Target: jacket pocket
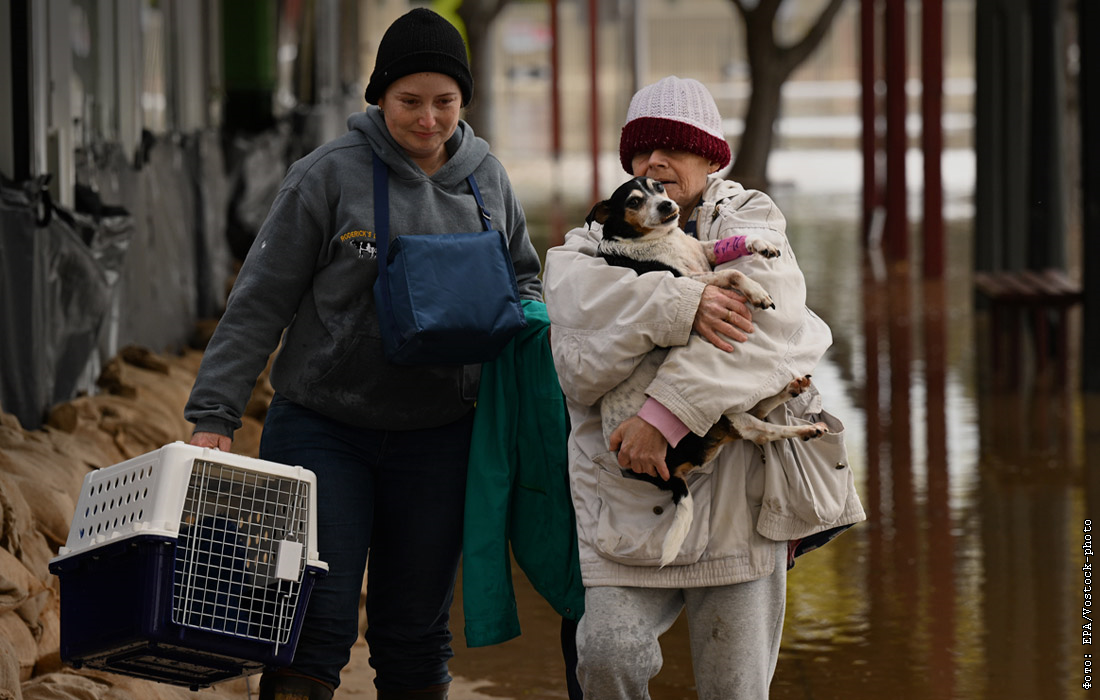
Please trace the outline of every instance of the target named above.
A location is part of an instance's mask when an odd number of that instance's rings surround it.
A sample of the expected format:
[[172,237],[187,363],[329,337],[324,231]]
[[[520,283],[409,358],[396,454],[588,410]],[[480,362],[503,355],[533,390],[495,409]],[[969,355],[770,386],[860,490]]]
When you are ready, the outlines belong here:
[[[671,493],[648,482],[626,476],[622,472],[613,453],[608,452],[597,456],[594,461],[598,464],[597,492],[599,508],[595,547],[606,558],[625,565],[654,566],[659,565],[664,538],[672,525],[676,507],[672,500]],[[711,491],[708,473],[702,472],[689,476],[689,487],[693,501],[693,520],[689,532],[672,565],[685,565],[697,562],[707,547],[711,504]]]
[[788,511],[809,525],[829,525],[835,523],[844,511],[853,482],[844,437],[844,425],[838,418],[823,410],[815,414],[807,414],[802,418],[795,416],[788,410],[773,412],[769,420],[785,420],[788,425],[810,424],[823,421],[830,431],[821,437],[806,441],[794,439],[779,440],[764,445],[767,463],[765,482],[765,502],[782,511]]

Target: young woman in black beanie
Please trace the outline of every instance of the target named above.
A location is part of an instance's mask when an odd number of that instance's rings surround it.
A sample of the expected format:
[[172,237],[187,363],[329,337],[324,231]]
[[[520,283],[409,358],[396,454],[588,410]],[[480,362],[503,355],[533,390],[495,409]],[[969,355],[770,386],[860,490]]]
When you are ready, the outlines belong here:
[[312,592],[292,667],[264,674],[259,687],[261,700],[331,699],[357,636],[360,595],[367,558],[367,641],[380,700],[446,698],[449,680],[447,661],[452,655],[448,622],[460,552],[470,433],[480,365],[399,365],[386,360],[372,291],[378,272],[372,160],[376,154],[388,174],[389,228],[393,235],[473,232],[483,228],[468,176],[474,176],[495,228],[505,233],[521,299],[541,301],[540,261],[527,233],[524,215],[502,166],[459,115],[474,89],[465,45],[457,29],[432,11],[417,8],[396,20],[383,36],[365,97],[371,107],[348,118],[348,132],[297,162],[290,169],[236,281],[224,315],[207,350],[184,415],[196,425],[191,444],[228,450],[257,376],[278,345],[270,377],[276,392],[267,415],[260,450],[262,459],[307,467],[317,474],[319,556],[330,568]]

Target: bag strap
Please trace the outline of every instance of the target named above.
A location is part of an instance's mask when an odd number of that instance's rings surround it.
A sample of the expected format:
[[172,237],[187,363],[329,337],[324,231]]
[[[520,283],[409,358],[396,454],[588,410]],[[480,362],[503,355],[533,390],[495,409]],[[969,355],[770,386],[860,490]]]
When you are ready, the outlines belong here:
[[[376,153],[372,151],[374,188],[374,203],[376,238],[376,244],[381,267],[385,269],[385,264],[388,260],[389,226],[388,181],[388,168]],[[471,173],[467,179],[477,203],[484,231],[492,230],[491,214],[485,205],[474,175]]]
[[373,164],[374,212],[376,236],[377,259],[381,284],[381,294],[384,310],[391,317],[387,320],[392,323],[392,307],[390,298],[387,269],[388,255],[389,229],[388,178],[388,168],[372,150]]
[[[389,213],[388,194],[388,167],[372,149],[374,204],[374,224],[376,231],[376,244],[382,300],[387,312],[392,315],[392,306],[389,292],[388,275]],[[475,178],[472,173],[467,178],[477,203],[481,220],[485,231],[491,230],[491,215],[485,206]]]
[[482,220],[483,226],[485,231],[492,230],[491,221],[491,215],[485,206],[482,197],[475,179],[472,173],[467,178],[479,208],[479,214]]

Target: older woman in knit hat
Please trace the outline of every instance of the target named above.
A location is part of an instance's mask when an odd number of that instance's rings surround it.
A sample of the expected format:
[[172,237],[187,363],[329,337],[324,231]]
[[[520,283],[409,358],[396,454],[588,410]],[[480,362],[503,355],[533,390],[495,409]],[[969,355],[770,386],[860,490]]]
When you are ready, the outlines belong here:
[[521,299],[541,301],[540,261],[527,233],[524,215],[502,166],[459,115],[474,93],[465,44],[456,28],[428,9],[415,9],[396,20],[383,35],[365,97],[371,107],[348,118],[348,132],[292,165],[237,279],[224,315],[207,349],[184,415],[196,425],[191,444],[229,450],[257,376],[278,345],[270,379],[276,393],[267,414],[260,450],[263,459],[310,468],[317,474],[318,550],[330,570],[313,589],[291,668],[266,672],[260,683],[260,700],[331,699],[357,637],[360,594],[369,553],[366,636],[380,700],[446,698],[451,635],[448,622],[461,546],[467,466],[479,367],[453,364],[409,366],[389,362],[383,352],[372,290],[379,271],[374,158],[378,159],[387,182],[390,235],[479,232],[483,225],[470,180],[475,179],[494,226],[506,236]]
[[[649,698],[648,682],[661,668],[660,636],[686,610],[698,696],[714,700],[766,698],[778,655],[784,613],[788,541],[803,538],[817,546],[863,516],[856,499],[837,523],[809,523],[789,517],[792,495],[766,470],[761,449],[745,440],[726,445],[712,463],[688,478],[696,510],[692,526],[676,560],[660,567],[661,544],[673,516],[667,492],[623,475],[625,470],[667,477],[664,452],[690,431],[702,435],[725,413],[747,410],[764,397],[775,394],[794,377],[811,373],[832,340],[828,326],[807,308],[805,283],[785,232],[785,219],[769,197],[716,175],[731,160],[719,113],[710,94],[699,81],[670,76],[639,90],[631,102],[621,136],[620,157],[627,174],[658,179],[680,207],[680,227],[701,240],[718,242],[719,262],[734,265],[767,288],[777,308],[752,314],[737,294],[665,272],[639,274],[596,257],[600,225],[570,230],[563,245],[548,251],[544,279],[552,328],[551,343],[560,383],[566,395],[571,425],[569,471],[578,527],[581,573],[586,588],[585,611],[577,630],[578,675],[586,700]],[[667,350],[667,355],[647,389],[648,400],[637,416],[627,419],[605,442],[600,419],[600,396],[630,376],[645,353]],[[739,238],[750,232],[764,237],[782,252],[775,260],[745,253]],[[815,394],[788,403],[795,415],[820,410]],[[846,482],[830,495],[847,504]],[[762,534],[762,523],[783,523]]]

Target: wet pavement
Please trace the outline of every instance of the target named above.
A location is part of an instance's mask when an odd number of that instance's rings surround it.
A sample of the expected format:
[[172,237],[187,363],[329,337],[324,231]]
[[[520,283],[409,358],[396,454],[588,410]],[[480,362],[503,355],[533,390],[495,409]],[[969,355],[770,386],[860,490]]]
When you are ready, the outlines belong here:
[[[971,277],[971,228],[966,200],[954,202],[964,214],[948,221],[948,268],[943,281],[925,282],[902,265],[889,265],[861,252],[856,198],[805,196],[779,189],[773,194],[788,217],[790,237],[806,275],[812,307],[833,327],[834,345],[814,377],[831,411],[845,421],[850,459],[869,519],[824,548],[802,557],[790,574],[784,641],[770,697],[780,700],[994,700],[1076,700],[1088,696],[1083,687],[1092,646],[1081,642],[1092,612],[1085,546],[1089,519],[1099,533],[1100,474],[1092,476],[1085,466],[1100,463],[1100,400],[1063,387],[1063,370],[1076,377],[1080,358],[1053,358],[1038,364],[1033,343],[1022,342],[1018,366],[995,346],[987,312],[975,311]],[[456,604],[454,674],[475,682],[479,693],[500,698],[565,698],[557,616],[516,574],[523,636],[504,645],[470,650],[461,645],[461,608]],[[663,639],[665,663],[650,692],[656,700],[695,698],[684,623],[680,621]],[[1079,347],[1080,309],[1070,314],[1071,347]],[[919,237],[910,246],[919,254]]]

